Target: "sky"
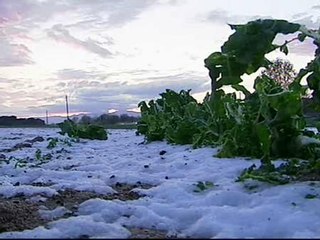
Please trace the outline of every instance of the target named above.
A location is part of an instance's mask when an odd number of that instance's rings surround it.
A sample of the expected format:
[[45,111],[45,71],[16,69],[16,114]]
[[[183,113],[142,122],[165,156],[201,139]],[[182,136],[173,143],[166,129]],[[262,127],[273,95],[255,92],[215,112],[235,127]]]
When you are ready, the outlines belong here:
[[[265,2],[249,0],[226,0],[222,1],[210,0],[0,0],[0,115],[15,115],[19,117],[44,116],[46,111],[51,115],[62,115],[65,111],[65,95],[69,95],[70,113],[104,114],[116,110],[124,111],[136,109],[139,102],[156,98],[168,88],[176,91],[192,89],[191,94],[200,101],[210,89],[210,81],[207,70],[204,66],[204,59],[214,52],[218,50],[233,32],[227,24],[243,24],[259,18],[282,19],[303,24],[310,28],[317,29],[320,25],[320,5],[318,0],[292,1],[286,0]],[[279,57],[287,59],[293,63],[296,69],[303,67],[313,58],[314,46],[308,41],[303,44],[292,43],[288,49],[293,53],[288,56],[280,53],[270,54],[270,60]],[[246,86],[250,89],[252,85],[252,77],[244,76]],[[281,35],[276,41],[284,41]]]

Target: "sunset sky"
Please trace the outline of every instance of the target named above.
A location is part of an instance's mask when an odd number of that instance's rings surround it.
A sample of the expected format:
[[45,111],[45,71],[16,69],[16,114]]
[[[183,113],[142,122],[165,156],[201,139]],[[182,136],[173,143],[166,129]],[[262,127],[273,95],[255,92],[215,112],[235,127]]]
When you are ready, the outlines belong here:
[[[247,0],[78,0],[0,0],[0,115],[16,115],[20,117],[43,116],[47,110],[52,114],[58,114],[65,111],[65,95],[69,95],[71,112],[86,112],[101,114],[114,109],[123,111],[135,108],[140,101],[158,97],[167,88],[178,91],[182,89],[192,89],[192,93],[200,100],[210,88],[210,80],[203,61],[210,53],[218,50],[232,32],[227,23],[243,23],[260,18],[284,19],[303,24],[310,28],[318,29],[320,24],[320,0],[271,0],[267,1]],[[303,44],[291,44],[289,50],[293,51],[288,57],[279,53],[270,55],[270,60],[279,57],[289,59],[296,68],[302,68],[313,56],[314,47],[309,40]],[[244,84],[250,88],[252,84],[251,77]]]

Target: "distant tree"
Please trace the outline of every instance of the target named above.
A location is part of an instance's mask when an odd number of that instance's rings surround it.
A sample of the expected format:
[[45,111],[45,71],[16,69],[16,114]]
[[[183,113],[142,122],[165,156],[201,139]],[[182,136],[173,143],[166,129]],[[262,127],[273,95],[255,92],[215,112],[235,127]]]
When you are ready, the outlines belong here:
[[83,115],[79,121],[80,124],[88,124],[92,123],[92,118],[91,117],[87,115]]
[[71,120],[76,123],[80,120],[79,119],[77,116],[74,116],[74,118],[73,116]]
[[99,116],[94,120],[97,124],[107,125],[110,124],[115,124],[119,122],[120,121],[120,117],[118,115],[108,114],[103,114]]
[[139,118],[134,116],[130,116],[127,114],[121,114],[120,117],[120,122],[125,123],[133,123],[138,121],[139,119]]
[[288,89],[288,87],[293,81],[297,75],[296,71],[293,68],[293,64],[286,60],[278,58],[269,65],[266,69],[262,71],[261,75],[264,75],[272,79],[280,84],[283,88]]
[[45,124],[46,123],[42,120],[37,118],[18,118],[15,116],[0,116],[0,126],[44,126]]
[[127,122],[131,122],[132,121],[132,117],[127,114],[121,114],[120,117],[120,122],[126,123]]
[[107,114],[103,114],[99,116],[94,120],[94,121],[99,124],[105,124],[108,118],[108,115]]
[[114,124],[119,123],[120,119],[121,118],[117,115],[107,115],[108,117],[107,124]]
[[104,113],[96,118],[92,118],[94,119],[90,120],[96,124],[103,125],[111,125],[121,123],[133,123],[137,122],[140,118],[139,117],[131,116],[127,114],[116,115],[114,114],[106,114]]

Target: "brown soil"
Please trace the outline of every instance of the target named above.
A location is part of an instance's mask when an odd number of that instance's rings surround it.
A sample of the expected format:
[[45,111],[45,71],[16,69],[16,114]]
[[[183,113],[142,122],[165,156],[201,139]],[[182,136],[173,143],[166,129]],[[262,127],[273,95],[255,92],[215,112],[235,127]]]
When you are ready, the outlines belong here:
[[[31,203],[30,200],[23,196],[6,199],[4,198],[0,198],[0,233],[2,232],[21,231],[29,229],[33,229],[39,226],[44,226],[48,221],[42,219],[38,212],[40,206],[43,205],[49,209],[55,209],[56,207],[63,206],[72,212],[71,213],[67,213],[62,217],[65,218],[76,214],[79,205],[85,201],[94,198],[99,198],[107,200],[112,200],[117,199],[125,201],[135,200],[143,196],[130,190],[137,187],[147,189],[153,187],[152,185],[139,183],[132,185],[118,183],[112,187],[119,193],[104,195],[98,194],[91,192],[79,191],[68,189],[64,191],[58,191],[59,194],[47,199],[46,201],[37,203]],[[152,239],[176,238],[173,236],[167,236],[166,232],[151,229],[135,228],[130,228],[129,230],[132,234],[129,238],[154,238]]]
[[128,230],[130,231],[132,235],[128,238],[133,239],[177,239],[177,237],[175,236],[167,236],[167,233],[163,231],[151,229],[137,228],[129,228]]
[[[106,200],[111,200],[118,199],[122,201],[126,201],[135,200],[143,196],[135,192],[131,191],[134,188],[138,187],[138,185],[133,185],[123,184],[117,183],[116,185],[112,186],[118,193],[104,195],[95,193],[94,192],[80,191],[69,189],[62,191],[58,191],[59,194],[47,199],[46,201],[40,204],[45,206],[49,209],[54,209],[57,207],[62,206],[74,213],[77,211],[79,205],[83,202],[93,198],[100,198]],[[153,187],[150,185],[140,184],[139,188],[148,188]]]
[[38,208],[35,204],[27,203],[24,199],[20,200],[16,199],[0,199],[0,232],[17,231],[21,231],[27,229],[32,229],[36,227],[44,224],[44,222],[40,217],[38,213]]

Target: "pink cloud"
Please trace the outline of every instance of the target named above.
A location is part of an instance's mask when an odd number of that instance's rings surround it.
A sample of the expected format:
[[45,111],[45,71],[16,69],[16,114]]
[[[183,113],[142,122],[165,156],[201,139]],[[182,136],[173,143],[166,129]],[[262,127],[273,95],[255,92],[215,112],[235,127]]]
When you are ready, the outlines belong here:
[[1,41],[0,39],[0,43],[3,47],[0,51],[0,67],[3,66],[19,66],[28,64],[32,64],[33,62],[30,57],[31,52],[28,48],[28,47],[23,44],[13,44],[9,43],[6,39],[2,39]]

